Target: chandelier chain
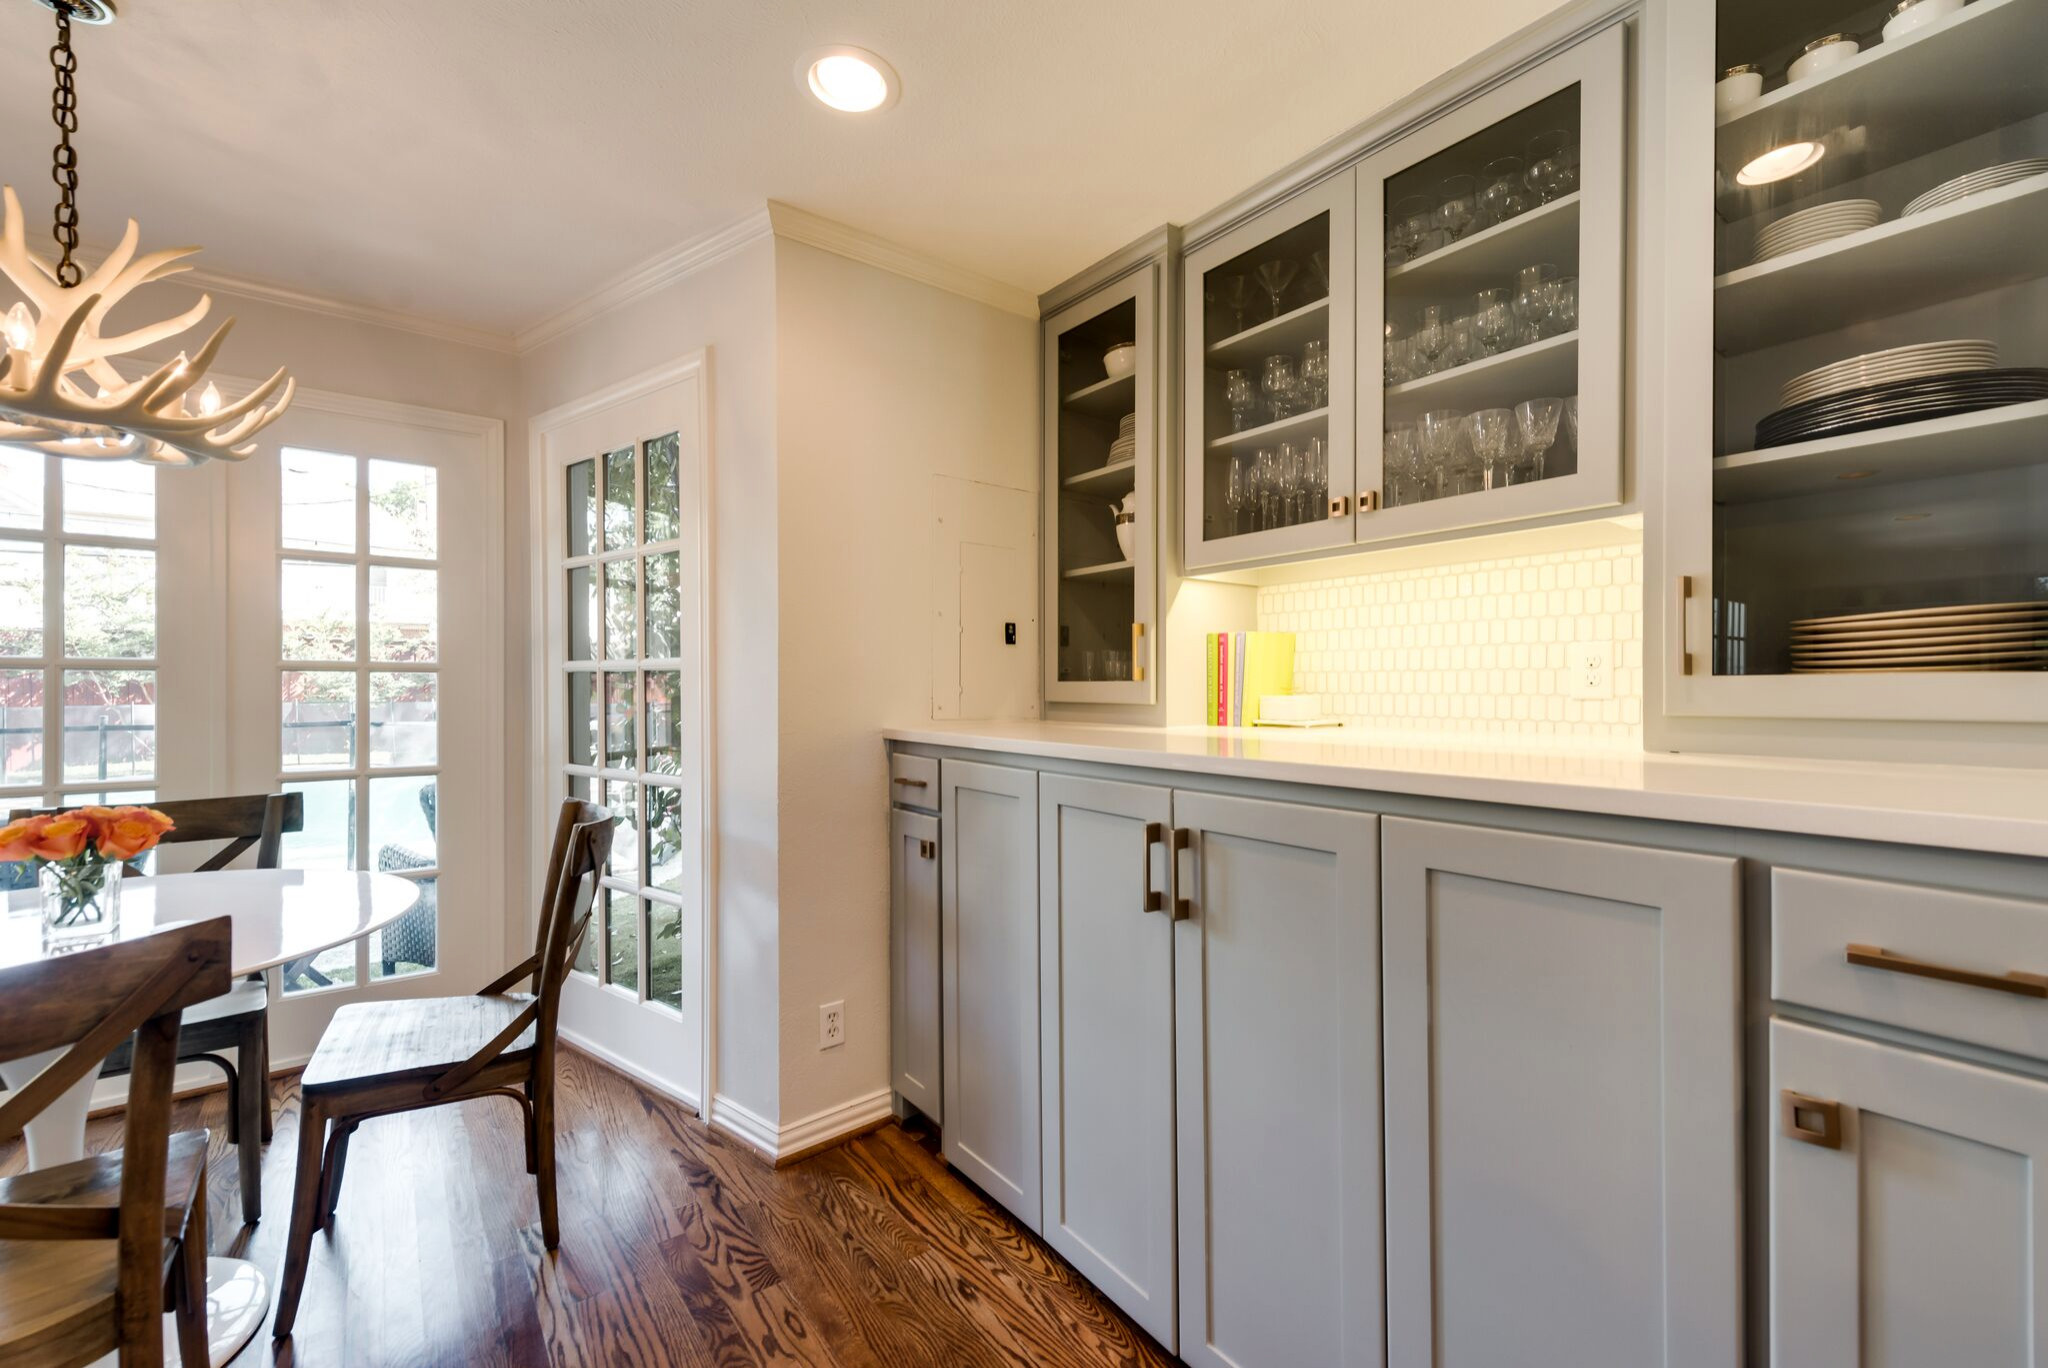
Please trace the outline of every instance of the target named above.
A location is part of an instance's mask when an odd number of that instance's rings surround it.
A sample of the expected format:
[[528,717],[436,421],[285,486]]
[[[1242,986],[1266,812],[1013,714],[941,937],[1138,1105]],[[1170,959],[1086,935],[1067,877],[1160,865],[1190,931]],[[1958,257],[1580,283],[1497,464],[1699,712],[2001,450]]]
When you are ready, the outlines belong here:
[[70,137],[77,131],[77,100],[74,79],[78,63],[71,45],[71,20],[68,4],[61,2],[54,6],[58,40],[49,53],[54,75],[52,115],[60,136],[53,152],[52,177],[60,192],[54,213],[53,234],[62,254],[56,270],[58,283],[68,289],[79,285],[83,272],[73,257],[79,243],[77,203],[78,158]]

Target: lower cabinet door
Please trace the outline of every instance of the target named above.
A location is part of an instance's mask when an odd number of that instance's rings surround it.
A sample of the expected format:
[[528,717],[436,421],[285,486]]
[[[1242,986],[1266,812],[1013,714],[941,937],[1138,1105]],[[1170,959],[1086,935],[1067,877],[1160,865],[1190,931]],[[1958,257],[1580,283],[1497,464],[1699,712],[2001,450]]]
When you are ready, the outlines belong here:
[[1781,1111],[1773,1120],[1770,1216],[1772,1361],[1791,1368],[1904,1368],[1908,1365],[2048,1365],[2048,1083],[1780,1020],[1771,1025],[1772,1083]]
[[892,1068],[894,1089],[903,1100],[943,1126],[942,1099],[939,824],[931,815],[894,809],[891,815],[892,865]]
[[943,1157],[1036,1232],[1041,1228],[1040,1184],[1037,775],[1034,771],[947,759],[941,764],[942,1018],[944,1120],[941,1133]]
[[1377,820],[1373,815],[1176,791],[1176,903],[1174,945],[1181,1359],[1200,1368],[1360,1368],[1383,1363]]
[[1388,1356],[1390,1368],[1582,1368],[1605,1365],[1726,1368],[1741,1361],[1738,866],[1731,859],[1440,823],[1388,818],[1383,839]]
[[1173,949],[1166,890],[1170,793],[1164,788],[1047,775],[1040,778],[1039,954],[1041,997],[1044,1239],[1169,1350],[1175,1334],[1173,1043],[1174,1038]]

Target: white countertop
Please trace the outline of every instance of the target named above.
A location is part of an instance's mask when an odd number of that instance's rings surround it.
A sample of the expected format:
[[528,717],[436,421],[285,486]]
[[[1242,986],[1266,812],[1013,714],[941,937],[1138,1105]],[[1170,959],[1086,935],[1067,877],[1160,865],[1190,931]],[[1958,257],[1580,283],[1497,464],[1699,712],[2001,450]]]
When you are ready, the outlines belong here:
[[1293,732],[1270,729],[1130,726],[1066,722],[1022,721],[926,724],[884,729],[886,739],[1021,755],[1634,817],[2048,858],[2048,771],[2028,769],[1535,748],[1457,741],[1405,740],[1344,729]]

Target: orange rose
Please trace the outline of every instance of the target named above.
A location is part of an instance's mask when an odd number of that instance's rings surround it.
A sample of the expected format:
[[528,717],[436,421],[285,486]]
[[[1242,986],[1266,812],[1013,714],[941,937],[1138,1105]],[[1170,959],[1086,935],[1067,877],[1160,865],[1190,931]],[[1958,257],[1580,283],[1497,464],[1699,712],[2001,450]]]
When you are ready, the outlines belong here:
[[36,856],[31,844],[54,818],[44,815],[24,818],[9,823],[0,829],[0,863],[12,863],[30,860]]
[[93,823],[77,813],[65,813],[45,820],[46,824],[29,838],[29,850],[32,855],[48,861],[66,861],[84,851],[93,833]]
[[171,829],[172,823],[162,812],[142,807],[128,807],[110,811],[98,824],[97,845],[101,855],[114,860],[127,861],[156,846],[165,832]]

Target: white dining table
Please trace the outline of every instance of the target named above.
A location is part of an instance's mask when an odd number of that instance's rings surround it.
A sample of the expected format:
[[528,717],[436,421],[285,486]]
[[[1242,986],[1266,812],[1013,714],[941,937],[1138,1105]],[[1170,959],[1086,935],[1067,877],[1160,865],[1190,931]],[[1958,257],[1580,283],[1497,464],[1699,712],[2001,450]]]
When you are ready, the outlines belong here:
[[[412,909],[421,894],[417,882],[382,873],[286,870],[228,870],[125,879],[121,889],[119,939],[133,941],[164,928],[225,915],[231,922],[231,972],[236,978],[310,957],[386,926]],[[246,1260],[217,1257],[209,1259],[208,1298],[209,1360],[217,1368],[228,1362],[259,1330],[271,1305],[268,1278]],[[24,1128],[31,1170],[84,1158],[87,1115],[96,1075],[89,1075],[56,1099]],[[5,918],[0,918],[0,968],[43,960],[39,891],[31,889],[8,894]],[[60,1049],[0,1063],[0,1080],[9,1090],[22,1087],[64,1052]],[[166,1363],[178,1362],[175,1334],[166,1316]],[[0,1022],[5,1020],[6,1003],[0,1001]],[[115,1355],[100,1361],[111,1368]]]

